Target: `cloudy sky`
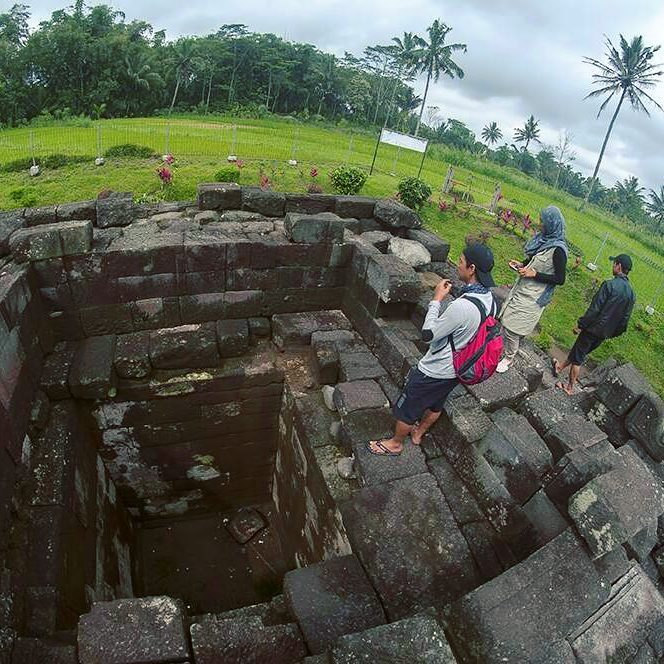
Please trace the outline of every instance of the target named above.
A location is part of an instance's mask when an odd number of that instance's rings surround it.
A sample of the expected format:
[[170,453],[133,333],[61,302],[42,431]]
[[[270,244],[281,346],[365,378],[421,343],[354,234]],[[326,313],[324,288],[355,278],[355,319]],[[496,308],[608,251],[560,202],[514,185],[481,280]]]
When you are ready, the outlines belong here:
[[[408,30],[422,35],[436,17],[454,28],[447,39],[468,44],[468,53],[458,55],[457,62],[466,71],[464,80],[442,79],[431,88],[427,104],[439,107],[441,118],[454,117],[464,121],[478,134],[487,122],[497,121],[507,140],[532,112],[540,122],[544,144],[555,144],[562,129],[571,132],[577,157],[575,167],[590,175],[614,106],[607,108],[597,120],[598,101],[583,99],[590,87],[592,69],[581,60],[585,56],[603,59],[605,34],[617,44],[619,32],[626,36],[643,35],[646,44],[652,45],[664,42],[664,3],[660,0],[638,0],[631,2],[615,0],[476,0],[410,0],[404,3],[391,0],[308,0],[274,0],[270,3],[233,0],[211,3],[204,0],[189,0],[184,4],[160,0],[106,0],[108,4],[124,12],[128,20],[145,19],[156,29],[165,29],[170,40],[188,34],[208,34],[224,23],[244,23],[253,31],[272,32],[291,40],[313,43],[321,49],[342,56],[346,50],[359,55],[367,45],[384,43]],[[608,184],[634,174],[649,188],[659,188],[664,182],[664,113],[653,108],[650,117],[624,106],[615,126],[599,176]],[[66,4],[57,0],[24,0],[31,8],[35,24]],[[652,95],[664,106],[664,81]],[[422,94],[425,81],[418,81],[415,90]],[[659,61],[664,62],[664,48]]]

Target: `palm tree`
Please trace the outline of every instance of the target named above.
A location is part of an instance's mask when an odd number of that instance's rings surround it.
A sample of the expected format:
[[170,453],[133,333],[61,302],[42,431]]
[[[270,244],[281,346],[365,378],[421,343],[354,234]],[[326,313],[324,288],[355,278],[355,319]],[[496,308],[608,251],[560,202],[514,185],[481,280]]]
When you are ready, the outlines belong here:
[[[142,91],[149,91],[163,83],[162,77],[156,72],[152,70],[152,66],[147,55],[142,52],[138,52],[131,58],[125,56],[125,64],[126,68],[125,72],[129,82],[129,88],[136,98],[136,105],[138,106],[140,102],[138,100]],[[132,103],[129,97],[126,102],[127,113]]]
[[498,142],[502,137],[502,132],[495,121],[484,127],[481,133],[482,137],[488,145],[492,145]]
[[614,189],[616,201],[616,211],[626,216],[629,216],[642,208],[643,202],[643,196],[644,188],[640,186],[637,177],[631,176],[620,182],[616,182]]
[[650,201],[646,203],[646,209],[656,221],[660,227],[664,224],[664,185],[660,189],[659,193],[653,190],[649,192]]
[[176,101],[181,83],[189,79],[194,69],[198,66],[200,62],[197,56],[197,49],[195,41],[189,38],[185,38],[177,42],[174,48],[174,54],[171,59],[171,63],[175,66],[176,84],[168,115],[170,116]]
[[643,100],[649,101],[661,110],[664,110],[645,90],[656,86],[660,76],[664,73],[660,65],[651,62],[655,53],[660,49],[660,45],[653,47],[645,46],[641,36],[634,37],[630,43],[620,34],[620,52],[606,37],[607,55],[607,63],[591,58],[585,57],[584,61],[596,68],[597,72],[593,74],[593,84],[601,87],[590,92],[585,98],[606,96],[599,109],[597,118],[614,96],[619,94],[619,100],[608,127],[594,171],[589,189],[584,202],[587,202],[592,192],[608,141],[616,119],[626,96],[635,111],[642,111],[649,115]]
[[404,82],[413,80],[416,63],[417,44],[415,40],[415,36],[410,32],[404,32],[403,37],[392,37],[393,44],[388,47],[396,65],[395,78],[383,127],[387,127],[392,111],[398,86]]
[[515,128],[514,139],[517,143],[525,142],[525,146],[523,148],[523,152],[525,153],[531,140],[540,143],[539,135],[540,131],[539,126],[539,121],[536,120],[532,114],[527,120],[523,128]]
[[428,29],[429,42],[418,36],[414,38],[418,48],[415,54],[417,58],[415,68],[418,73],[426,73],[427,79],[423,98],[415,132],[416,137],[418,134],[431,80],[437,83],[442,73],[452,78],[463,78],[465,72],[451,59],[451,54],[456,51],[467,51],[466,44],[457,43],[445,45],[445,37],[453,29],[436,19]]

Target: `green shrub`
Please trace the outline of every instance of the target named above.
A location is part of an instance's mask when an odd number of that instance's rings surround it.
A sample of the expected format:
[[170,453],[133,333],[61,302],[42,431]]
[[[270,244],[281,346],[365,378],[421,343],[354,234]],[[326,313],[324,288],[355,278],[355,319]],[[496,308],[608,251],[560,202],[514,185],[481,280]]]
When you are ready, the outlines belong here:
[[155,156],[155,152],[151,147],[128,143],[110,147],[105,151],[105,156],[109,158],[125,157],[148,158]]
[[[35,161],[41,168],[52,169],[56,169],[68,165],[87,162],[93,163],[94,158],[90,156],[78,155],[51,154],[39,157],[35,157]],[[18,172],[27,171],[33,164],[32,158],[28,157],[18,159],[5,163],[0,169],[5,172]]]
[[339,194],[346,195],[353,195],[358,194],[366,182],[367,174],[362,170],[358,168],[350,166],[342,166],[334,169],[329,175],[334,191]]
[[32,191],[24,187],[10,191],[9,198],[19,207],[32,207],[36,206],[38,200],[36,194]]
[[432,192],[431,187],[424,181],[415,177],[408,177],[400,181],[398,185],[398,190],[399,198],[405,205],[414,210],[419,210],[428,199]]
[[234,183],[239,184],[240,180],[240,169],[236,166],[229,166],[219,169],[215,175],[215,181],[218,182]]

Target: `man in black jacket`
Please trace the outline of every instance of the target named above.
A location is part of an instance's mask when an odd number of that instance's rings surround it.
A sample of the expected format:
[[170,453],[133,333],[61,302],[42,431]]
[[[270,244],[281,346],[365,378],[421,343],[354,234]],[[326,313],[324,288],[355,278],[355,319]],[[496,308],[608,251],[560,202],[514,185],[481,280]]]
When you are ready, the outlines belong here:
[[579,319],[574,331],[578,336],[565,362],[561,365],[554,359],[552,364],[555,376],[570,366],[568,383],[559,382],[555,385],[571,395],[579,375],[580,369],[588,354],[594,350],[606,339],[619,336],[625,332],[635,303],[635,295],[629,282],[628,274],[632,267],[632,260],[626,253],[610,258],[613,262],[613,279],[604,281],[593,298],[590,306],[584,315]]

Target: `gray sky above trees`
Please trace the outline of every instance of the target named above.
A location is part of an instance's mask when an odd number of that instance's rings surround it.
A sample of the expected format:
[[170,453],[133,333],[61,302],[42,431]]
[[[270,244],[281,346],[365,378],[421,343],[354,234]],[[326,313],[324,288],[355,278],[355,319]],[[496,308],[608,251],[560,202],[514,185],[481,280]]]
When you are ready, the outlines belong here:
[[[577,159],[573,167],[590,176],[613,109],[614,103],[596,120],[600,101],[582,99],[590,88],[591,67],[582,62],[583,55],[603,59],[605,33],[617,44],[620,31],[628,38],[641,33],[647,45],[664,43],[664,4],[659,0],[639,0],[630,3],[619,0],[559,0],[554,3],[543,0],[409,0],[361,0],[352,4],[345,0],[277,0],[271,3],[228,0],[218,3],[196,0],[173,3],[160,0],[109,0],[105,2],[126,14],[127,20],[144,19],[156,29],[165,29],[169,40],[188,34],[207,34],[225,23],[243,23],[256,32],[272,32],[290,40],[308,42],[342,57],[345,50],[359,55],[366,46],[386,42],[408,30],[425,36],[426,27],[437,17],[453,27],[449,39],[467,43],[469,51],[456,57],[466,76],[461,80],[442,79],[430,91],[427,105],[438,106],[441,119],[452,117],[463,120],[478,136],[484,124],[497,120],[506,141],[511,142],[513,128],[524,124],[531,112],[540,121],[542,142],[554,145],[562,128],[572,132]],[[606,186],[629,175],[636,175],[646,187],[657,188],[664,182],[664,113],[651,108],[651,118],[625,107],[620,111],[599,176]],[[24,0],[31,8],[34,26],[67,3],[56,0]],[[664,106],[664,80],[652,95]],[[416,94],[423,93],[424,81],[416,81]],[[658,60],[664,63],[664,47]]]

